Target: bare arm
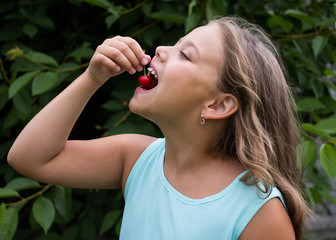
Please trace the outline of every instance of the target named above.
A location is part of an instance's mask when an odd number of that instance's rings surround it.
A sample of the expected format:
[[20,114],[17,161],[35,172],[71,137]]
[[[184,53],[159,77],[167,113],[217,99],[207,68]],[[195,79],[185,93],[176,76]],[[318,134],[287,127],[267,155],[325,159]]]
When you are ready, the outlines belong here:
[[[129,171],[124,169],[128,162],[138,156],[153,139],[144,136],[134,135],[123,135],[88,141],[68,141],[68,137],[77,119],[90,98],[100,86],[104,84],[109,78],[126,71],[132,74],[137,70],[141,70],[143,60],[150,61],[150,57],[144,54],[140,46],[133,39],[118,36],[107,40],[98,47],[90,62],[89,68],[45,107],[27,124],[14,143],[8,155],[8,163],[22,174],[40,181],[74,187],[116,188],[121,186],[124,173]],[[133,147],[133,151],[124,151],[128,147]]]
[[248,224],[240,236],[238,240],[295,240],[295,235],[293,226],[291,221],[284,207],[281,202],[278,198],[273,198],[266,203],[256,214]]

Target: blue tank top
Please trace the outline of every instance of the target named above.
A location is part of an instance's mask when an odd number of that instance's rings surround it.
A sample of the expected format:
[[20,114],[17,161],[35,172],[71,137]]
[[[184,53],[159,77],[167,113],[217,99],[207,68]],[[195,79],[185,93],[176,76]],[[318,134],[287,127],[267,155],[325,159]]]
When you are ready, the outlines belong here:
[[165,139],[158,139],[151,144],[143,153],[139,158],[132,169],[126,183],[124,195],[125,199],[125,205],[120,236],[120,240],[221,240],[238,239],[243,230],[258,210],[270,199],[275,197],[279,197],[284,205],[284,201],[280,192],[277,188],[273,188],[271,194],[265,198],[259,190],[254,186],[247,186],[239,180],[246,172],[241,173],[232,183],[219,193],[200,199],[193,199],[185,196],[172,187],[165,177],[163,169],[165,150]]

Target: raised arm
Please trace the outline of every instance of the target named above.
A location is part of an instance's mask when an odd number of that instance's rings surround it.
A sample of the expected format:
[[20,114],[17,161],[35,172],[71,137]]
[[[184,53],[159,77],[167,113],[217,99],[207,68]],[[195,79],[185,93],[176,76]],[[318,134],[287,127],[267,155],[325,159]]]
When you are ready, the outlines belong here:
[[[107,40],[97,48],[86,71],[80,76],[45,107],[27,124],[14,143],[8,155],[8,163],[22,174],[36,180],[70,187],[93,188],[118,188],[124,183],[132,165],[141,152],[155,139],[138,135],[122,135],[87,141],[68,141],[69,134],[80,114],[90,98],[100,86],[104,84],[109,78],[127,71],[131,74],[141,70],[143,65],[147,64],[150,60],[149,56],[144,54],[138,43],[131,38],[118,36]],[[132,151],[125,150],[132,147]]]

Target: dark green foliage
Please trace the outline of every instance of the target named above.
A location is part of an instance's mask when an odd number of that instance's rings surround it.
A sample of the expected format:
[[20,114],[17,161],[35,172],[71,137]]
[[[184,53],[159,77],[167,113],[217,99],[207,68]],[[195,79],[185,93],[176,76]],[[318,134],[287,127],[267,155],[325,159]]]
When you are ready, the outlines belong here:
[[[336,111],[336,4],[332,1],[275,0],[265,1],[258,0],[242,1],[221,0],[191,1],[177,0],[143,1],[75,0],[59,1],[5,0],[0,2],[0,176],[0,239],[46,239],[51,240],[106,239],[117,238],[120,228],[123,204],[122,192],[118,190],[85,190],[71,189],[39,183],[21,176],[7,165],[6,156],[13,141],[28,121],[45,105],[81,73],[86,68],[95,48],[105,39],[116,35],[133,36],[152,57],[157,45],[172,45],[182,36],[198,25],[207,23],[213,16],[234,15],[241,16],[264,27],[279,44],[279,48],[284,59],[290,76],[288,80],[295,91],[296,101],[302,123],[302,137],[305,171],[303,188],[309,202],[313,205],[327,206],[326,202],[336,203],[336,199],[331,196],[331,181],[336,177]],[[137,77],[124,74],[106,83],[90,101],[71,134],[71,138],[86,139],[120,133],[131,132],[160,136],[159,130],[151,123],[130,113],[127,106],[137,84]]]

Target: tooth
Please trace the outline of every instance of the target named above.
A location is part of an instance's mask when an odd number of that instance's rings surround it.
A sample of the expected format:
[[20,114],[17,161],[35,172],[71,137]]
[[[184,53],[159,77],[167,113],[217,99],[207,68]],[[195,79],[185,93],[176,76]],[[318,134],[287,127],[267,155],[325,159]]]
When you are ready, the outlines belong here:
[[154,76],[156,78],[158,78],[156,73]]
[[153,68],[149,67],[146,69],[150,72],[153,71]]
[[152,73],[150,74],[155,75],[156,74],[154,70],[150,72]]

